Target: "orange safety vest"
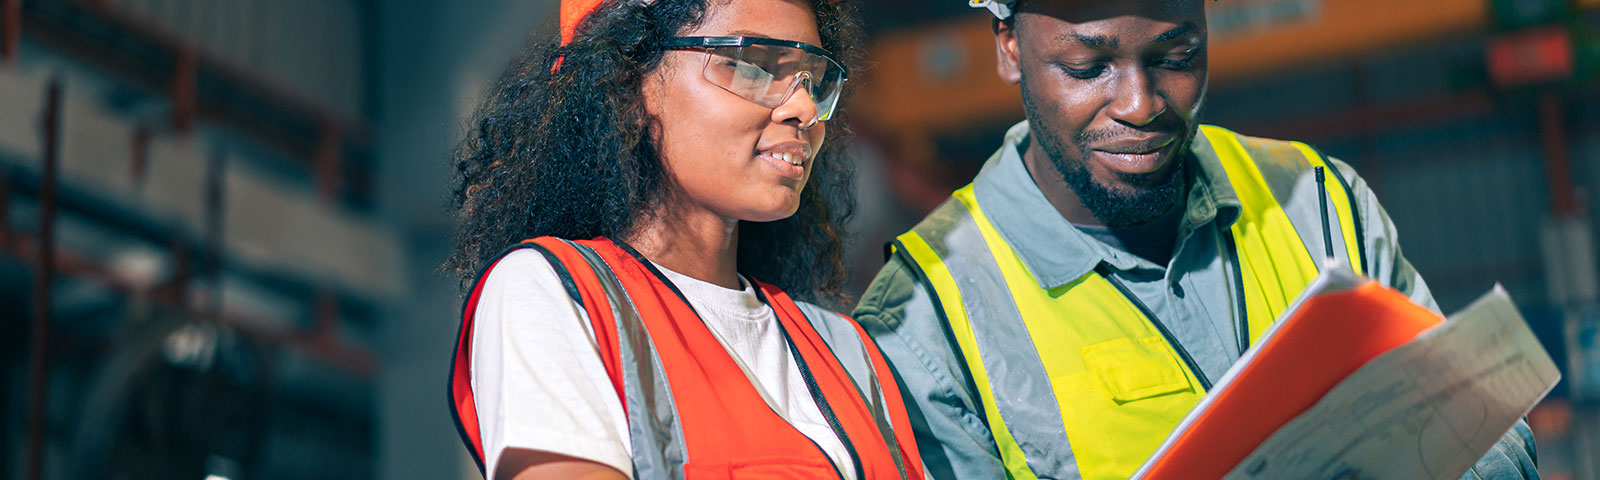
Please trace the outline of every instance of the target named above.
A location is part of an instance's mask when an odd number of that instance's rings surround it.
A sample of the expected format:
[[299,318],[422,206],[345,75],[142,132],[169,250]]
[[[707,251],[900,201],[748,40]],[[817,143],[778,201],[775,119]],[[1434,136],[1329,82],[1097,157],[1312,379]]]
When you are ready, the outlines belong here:
[[[773,411],[675,286],[630,249],[604,238],[573,242],[542,236],[507,249],[536,248],[551,261],[569,294],[582,305],[590,320],[601,359],[627,415],[636,478],[842,478],[822,449]],[[774,312],[789,340],[790,349],[817,405],[854,458],[856,479],[922,479],[923,471],[897,385],[877,346],[853,321],[849,322],[871,364],[869,388],[852,378],[797,304],[772,284],[753,282]],[[492,266],[479,276],[464,307],[448,395],[461,437],[483,470],[483,451],[471,388],[469,367],[473,319],[483,282]],[[881,392],[884,406],[874,409],[878,396],[865,391]]]

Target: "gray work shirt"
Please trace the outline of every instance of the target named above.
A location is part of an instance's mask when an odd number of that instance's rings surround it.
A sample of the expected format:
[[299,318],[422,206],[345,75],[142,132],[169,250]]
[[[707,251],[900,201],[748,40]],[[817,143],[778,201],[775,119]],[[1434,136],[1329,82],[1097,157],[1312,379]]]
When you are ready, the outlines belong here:
[[[1022,161],[1018,146],[1027,143],[1028,123],[1023,121],[1008,132],[1004,144],[973,181],[973,192],[988,218],[1044,289],[1064,285],[1103,265],[1143,303],[1191,356],[1205,377],[1219,380],[1245,349],[1237,339],[1241,321],[1238,314],[1239,293],[1233,290],[1231,259],[1222,237],[1240,215],[1240,203],[1219,161],[1204,140],[1193,141],[1189,165],[1192,179],[1172,256],[1164,266],[1108,245],[1073,226],[1046,200]],[[896,256],[883,267],[854,311],[854,317],[874,337],[899,378],[925,463],[934,478],[1005,478],[1005,470],[978,404],[978,395],[925,287]],[[1331,158],[1327,162],[1349,180],[1364,229],[1368,275],[1404,293],[1420,305],[1439,310],[1423,280],[1401,254],[1394,226],[1366,183],[1347,164]],[[1464,478],[1538,478],[1532,463],[1532,434],[1521,421]],[[1316,208],[1315,188],[1309,195],[1296,195],[1283,208]]]

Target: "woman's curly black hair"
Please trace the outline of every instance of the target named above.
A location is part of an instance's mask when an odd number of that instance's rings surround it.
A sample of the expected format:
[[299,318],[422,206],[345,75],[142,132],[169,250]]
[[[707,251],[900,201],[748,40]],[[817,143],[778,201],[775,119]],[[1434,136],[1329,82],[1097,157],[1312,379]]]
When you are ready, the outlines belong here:
[[[625,237],[660,202],[670,184],[651,131],[653,124],[640,95],[643,79],[657,69],[664,54],[658,44],[699,24],[713,3],[733,0],[608,0],[580,24],[572,43],[562,47],[555,35],[533,43],[510,67],[477,111],[467,137],[456,151],[452,206],[457,226],[453,255],[443,265],[467,286],[506,247],[524,239],[546,236],[574,239]],[[841,110],[829,122],[824,146],[817,156],[795,216],[772,222],[743,222],[738,236],[737,257],[739,272],[775,285],[800,299],[838,301],[846,273],[842,257],[842,227],[853,212],[852,165],[843,154],[848,132]],[[824,48],[836,54],[849,68],[859,64],[860,26],[852,6],[844,1],[810,0]]]

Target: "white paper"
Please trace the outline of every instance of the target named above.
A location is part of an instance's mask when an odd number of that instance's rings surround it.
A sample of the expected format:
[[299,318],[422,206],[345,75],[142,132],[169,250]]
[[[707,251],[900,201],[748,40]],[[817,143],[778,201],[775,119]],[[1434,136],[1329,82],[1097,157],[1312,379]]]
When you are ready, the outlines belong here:
[[1231,479],[1317,479],[1358,478],[1455,479],[1465,472],[1555,385],[1560,376],[1553,362],[1534,337],[1504,290],[1499,286],[1438,327],[1430,329],[1411,342],[1379,356],[1346,378],[1311,408],[1273,434],[1227,476]]

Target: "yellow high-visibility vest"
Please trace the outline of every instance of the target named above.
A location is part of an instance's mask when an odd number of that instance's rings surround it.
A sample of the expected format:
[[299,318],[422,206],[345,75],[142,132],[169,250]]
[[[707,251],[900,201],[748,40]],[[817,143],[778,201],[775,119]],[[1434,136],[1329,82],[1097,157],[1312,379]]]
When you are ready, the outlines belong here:
[[[969,184],[914,229],[898,237],[892,248],[927,286],[950,329],[978,391],[981,408],[1011,479],[1063,478],[1108,479],[1131,476],[1211,387],[1192,360],[1161,323],[1112,277],[1099,269],[1057,288],[1043,289],[988,218]],[[1315,171],[1326,188],[1321,218],[1289,219],[1257,162],[1271,163],[1269,174],[1293,179],[1312,169],[1332,169],[1319,154],[1305,144],[1243,137],[1219,127],[1203,126],[1195,141],[1210,143],[1242,205],[1241,214],[1230,229],[1230,243],[1237,259],[1234,290],[1244,296],[1247,337],[1252,343],[1317,274],[1323,252],[1347,259],[1359,275],[1364,263],[1355,204],[1340,176],[1323,182],[1323,170]],[[1324,237],[1302,239],[1294,223],[1321,221]],[[1343,245],[1334,245],[1328,230],[1330,213],[1336,214]]]

